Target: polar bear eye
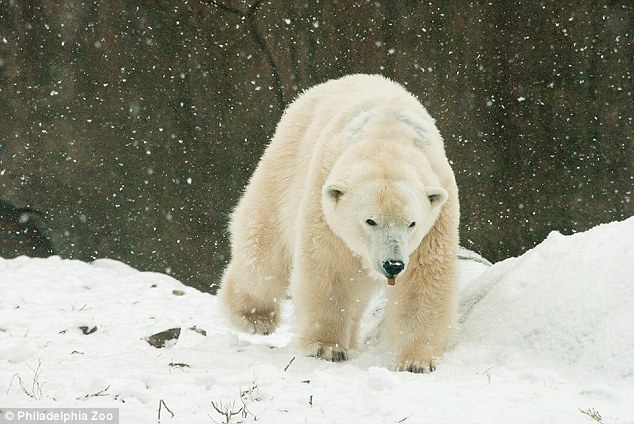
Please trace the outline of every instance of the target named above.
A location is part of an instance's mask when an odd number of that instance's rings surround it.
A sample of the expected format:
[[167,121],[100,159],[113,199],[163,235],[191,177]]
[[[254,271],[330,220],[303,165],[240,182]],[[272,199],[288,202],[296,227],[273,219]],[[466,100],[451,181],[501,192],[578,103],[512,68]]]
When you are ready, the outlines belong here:
[[370,219],[368,219],[365,221],[367,225],[372,226],[376,226],[377,224],[374,220]]
[[411,228],[415,227],[416,223],[417,222],[411,222],[409,226],[409,228]]

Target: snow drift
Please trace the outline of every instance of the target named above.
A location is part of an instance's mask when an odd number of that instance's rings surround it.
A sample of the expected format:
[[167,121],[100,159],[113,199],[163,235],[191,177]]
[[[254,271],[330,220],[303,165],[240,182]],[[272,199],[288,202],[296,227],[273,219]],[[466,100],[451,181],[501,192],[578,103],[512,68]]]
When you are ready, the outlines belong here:
[[460,350],[474,354],[478,347],[486,347],[486,351],[478,357],[479,361],[523,367],[529,360],[531,364],[555,369],[580,379],[604,378],[608,380],[627,378],[634,384],[634,290],[634,217],[624,222],[599,226],[587,232],[567,237],[553,231],[542,244],[520,257],[504,261],[494,266],[463,291],[464,326],[460,343]]

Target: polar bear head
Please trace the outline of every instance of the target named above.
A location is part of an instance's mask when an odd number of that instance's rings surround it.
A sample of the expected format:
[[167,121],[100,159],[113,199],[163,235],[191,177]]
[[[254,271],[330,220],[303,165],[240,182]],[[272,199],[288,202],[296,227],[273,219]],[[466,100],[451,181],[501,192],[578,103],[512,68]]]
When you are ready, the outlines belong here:
[[[354,165],[346,165],[349,158],[343,158],[335,165],[322,189],[322,210],[326,221],[330,228],[348,247],[351,251],[362,258],[364,265],[375,278],[394,278],[403,273],[408,265],[410,255],[416,250],[435,223],[448,196],[447,191],[441,187],[427,163],[416,162],[415,166],[408,165],[408,160],[394,162],[379,160],[375,156],[365,159],[355,156]],[[427,166],[427,172],[421,172],[420,166]]]

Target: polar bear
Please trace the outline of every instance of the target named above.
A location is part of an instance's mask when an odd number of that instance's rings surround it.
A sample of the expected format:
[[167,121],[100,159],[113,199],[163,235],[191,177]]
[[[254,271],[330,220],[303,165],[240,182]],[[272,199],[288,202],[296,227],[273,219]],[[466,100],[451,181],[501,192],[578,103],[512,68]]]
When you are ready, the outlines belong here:
[[337,362],[348,358],[350,350],[357,348],[360,321],[375,289],[389,281],[383,333],[394,357],[394,369],[418,373],[432,372],[450,340],[456,322],[458,226],[459,222],[458,193],[453,172],[446,157],[442,138],[429,114],[416,98],[396,83],[377,75],[351,75],[315,86],[301,94],[286,110],[230,220],[231,260],[224,274],[219,295],[223,306],[231,321],[244,330],[265,335],[274,331],[280,319],[280,302],[290,294],[295,307],[298,342],[308,355]]

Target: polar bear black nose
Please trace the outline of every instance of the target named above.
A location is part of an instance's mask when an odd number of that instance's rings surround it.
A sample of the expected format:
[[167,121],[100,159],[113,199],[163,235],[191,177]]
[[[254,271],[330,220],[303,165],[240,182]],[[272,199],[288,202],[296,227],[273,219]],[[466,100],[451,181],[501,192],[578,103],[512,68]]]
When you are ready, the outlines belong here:
[[385,261],[382,265],[384,269],[389,276],[393,277],[399,274],[405,267],[404,263],[402,261],[396,260],[387,260],[389,261]]

